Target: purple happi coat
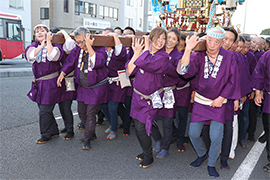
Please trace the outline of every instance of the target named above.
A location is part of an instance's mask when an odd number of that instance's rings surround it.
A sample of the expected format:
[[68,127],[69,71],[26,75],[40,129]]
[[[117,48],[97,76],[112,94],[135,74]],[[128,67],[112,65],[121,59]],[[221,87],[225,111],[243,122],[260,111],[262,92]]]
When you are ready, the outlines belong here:
[[[133,87],[140,92],[145,95],[150,95],[156,91],[162,88],[164,84],[163,77],[167,71],[169,64],[169,56],[166,52],[164,47],[152,55],[148,50],[143,53],[136,59],[134,63],[136,66],[131,75],[135,74],[135,78],[133,82]],[[135,92],[133,92],[132,96],[131,111],[130,116],[135,119],[139,120],[141,122],[146,124],[146,133],[150,136],[152,125],[152,120],[156,120],[158,113],[159,109],[153,108],[151,103],[150,107],[147,102],[150,100],[142,99],[140,98],[142,97]],[[162,99],[162,95],[160,93],[161,97]],[[126,67],[128,63],[127,61]]]
[[253,72],[252,77],[252,83],[254,88],[258,90],[263,90],[264,88],[264,105],[262,111],[265,113],[270,113],[270,50],[268,50],[268,51],[263,54],[265,55],[262,55],[257,64],[256,67]]
[[[176,105],[177,107],[181,106],[184,107],[188,107],[190,105],[191,93],[192,92],[191,87],[191,80],[195,78],[194,77],[187,79],[186,79],[181,76],[179,76],[178,82],[176,86],[176,94],[175,92]],[[183,55],[180,51],[181,55],[181,58],[176,60],[174,63],[174,64],[177,68],[178,63],[181,59]]]
[[[130,78],[131,87],[130,85],[130,87],[126,87],[126,96],[130,96],[131,98],[133,91],[133,78]],[[130,60],[134,54],[134,52],[132,48],[130,47],[131,48],[127,49],[127,60]]]
[[[170,58],[168,69],[163,79],[164,82],[164,86],[162,87],[171,87],[178,84],[179,80],[180,80],[179,75],[176,70],[177,65],[175,62],[182,58],[182,53],[179,52],[176,46],[175,47],[169,54]],[[164,117],[174,118],[177,110],[176,101],[177,100],[176,96],[177,92],[176,87],[173,91],[174,96],[175,100],[174,108],[168,109],[163,106],[163,108],[159,110],[158,115]]]
[[[36,82],[37,83],[32,82],[32,87],[28,94],[27,94],[30,99],[35,102],[39,104],[46,105],[55,104],[63,101],[61,94],[65,91],[64,87],[57,87],[57,80],[58,76],[51,79],[45,80],[40,80]],[[42,52],[42,56],[46,58],[40,62],[34,61],[32,67],[33,72],[35,79],[57,72],[61,69],[61,66],[60,61],[62,58],[64,54],[64,52],[60,44],[53,44],[53,47],[57,47],[58,48],[60,53],[57,61],[49,61],[47,57],[47,54],[43,53]],[[26,48],[25,53],[27,61],[31,61],[29,56],[30,52],[42,44],[38,41],[35,41],[30,45]]]
[[[213,100],[220,96],[229,99],[239,99],[240,97],[239,77],[237,64],[233,52],[226,50],[221,47],[215,65],[212,75],[208,75],[207,70],[208,66],[205,67],[205,63],[209,61],[208,60],[206,52],[196,52],[191,55],[190,62],[190,66],[187,73],[182,76],[188,78],[196,75],[195,85],[195,89],[197,93],[209,99]],[[226,114],[226,105],[223,104],[223,106],[219,108],[215,108],[195,102],[194,102],[191,119],[191,122],[196,122],[212,120],[220,122],[225,124]]]
[[[85,103],[85,104],[89,104],[93,105],[105,103],[107,102],[107,85],[106,83],[102,85],[95,87],[91,88],[87,88],[80,85],[80,81],[79,78],[80,72],[79,57],[81,49],[80,47],[76,46],[70,53],[62,67],[61,71],[62,71],[67,74],[74,70],[75,68],[75,81],[78,85],[77,92],[77,101],[81,101]],[[88,85],[89,87],[95,85],[103,80],[107,78],[108,72],[106,65],[107,55],[105,49],[105,47],[92,47],[95,52],[96,56],[96,58],[94,66],[91,71],[88,71]]]
[[[77,89],[77,84],[75,84],[75,91],[64,91],[62,94],[64,100],[76,100],[77,96],[77,91],[76,93]],[[64,64],[66,60],[66,59],[68,56],[68,54],[64,53],[63,57],[61,61],[62,64]],[[68,77],[74,77],[75,79],[75,76],[73,75],[68,76],[67,74]],[[66,86],[65,87],[66,89]]]
[[258,62],[260,58],[264,53],[265,52],[259,49],[255,52],[254,53],[254,54],[256,58],[257,62]]
[[[107,68],[109,72],[108,77],[111,78],[118,77],[118,75],[117,71],[120,70],[124,70],[125,68],[125,63],[127,62],[128,58],[127,50],[125,46],[122,45],[122,49],[120,54],[117,57],[115,54],[115,47],[112,47],[112,51],[111,52],[107,52],[108,54],[111,53],[111,57],[107,59]],[[112,83],[107,83],[108,90],[108,94],[107,99],[109,101],[120,102],[124,102],[125,100],[126,92],[127,88],[121,88],[120,83],[120,81],[118,85],[114,82]],[[109,54],[108,57],[110,56]]]

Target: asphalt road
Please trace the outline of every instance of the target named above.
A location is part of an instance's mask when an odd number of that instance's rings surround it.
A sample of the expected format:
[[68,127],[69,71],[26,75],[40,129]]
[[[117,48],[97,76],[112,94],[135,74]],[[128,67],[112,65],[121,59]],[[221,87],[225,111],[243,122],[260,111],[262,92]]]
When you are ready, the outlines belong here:
[[[191,145],[192,144],[188,144],[184,153],[177,152],[176,144],[172,144],[167,158],[162,160],[155,158],[155,161],[151,167],[144,169],[138,167],[139,161],[135,159],[136,155],[141,154],[141,150],[133,128],[131,128],[131,135],[127,137],[122,136],[122,129],[118,130],[117,137],[114,141],[107,140],[104,131],[109,125],[106,121],[102,126],[96,127],[97,141],[92,143],[92,149],[88,151],[82,150],[82,145],[77,141],[83,137],[83,131],[77,129],[74,124],[75,132],[75,136],[72,140],[68,141],[63,140],[64,134],[45,144],[39,145],[34,142],[40,138],[38,120],[38,109],[36,103],[32,102],[26,95],[31,86],[32,76],[25,77],[14,77],[0,78],[0,119],[0,166],[0,179],[210,179],[207,172],[207,161],[197,168],[193,168],[189,167],[190,162],[196,159],[196,154]],[[236,150],[236,155],[235,159],[228,162],[231,167],[231,171],[223,171],[219,169],[220,164],[218,159],[217,167],[221,179],[231,179],[251,149],[254,143],[249,143],[250,149],[243,149],[238,146]],[[256,164],[249,179],[270,179],[269,173],[264,172],[262,168],[267,162],[265,149]],[[258,118],[256,138],[261,134],[262,130],[261,118]],[[61,118],[57,120],[60,129],[63,128],[63,122]],[[56,117],[60,116],[57,104],[54,112]],[[77,112],[76,101],[72,106],[73,112]],[[77,114],[75,117],[75,124],[80,121]],[[2,62],[0,68],[2,70]]]

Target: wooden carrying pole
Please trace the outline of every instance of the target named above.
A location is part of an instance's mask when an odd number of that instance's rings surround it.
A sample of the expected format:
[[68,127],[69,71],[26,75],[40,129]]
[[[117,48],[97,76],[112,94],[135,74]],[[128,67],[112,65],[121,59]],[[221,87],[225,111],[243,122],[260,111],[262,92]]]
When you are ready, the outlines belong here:
[[[115,46],[114,39],[112,36],[94,35],[91,35],[91,38],[95,38],[93,45],[94,46],[101,46],[110,47]],[[52,39],[52,43],[54,44],[56,43],[60,44],[64,44],[65,40],[64,35],[60,34],[54,34]],[[120,40],[122,44],[126,47],[131,47],[132,45],[132,38],[130,37],[119,37]],[[206,49],[206,42],[205,40],[201,40],[201,42],[192,50],[195,51],[205,51]],[[135,38],[142,38],[142,36],[135,36]],[[75,37],[71,36],[72,39],[75,39],[73,38]],[[142,32],[140,35],[145,33]]]

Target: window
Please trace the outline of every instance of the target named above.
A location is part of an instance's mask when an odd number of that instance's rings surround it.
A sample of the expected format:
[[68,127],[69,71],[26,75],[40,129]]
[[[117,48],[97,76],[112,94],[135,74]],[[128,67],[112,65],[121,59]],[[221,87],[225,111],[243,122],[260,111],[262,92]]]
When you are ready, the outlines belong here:
[[117,20],[118,20],[118,9],[114,8],[114,14],[113,18]]
[[112,8],[109,8],[109,17],[112,18],[114,17],[114,8],[110,7]]
[[41,8],[40,11],[40,19],[49,19],[49,8]]
[[75,0],[75,15],[79,15],[80,14],[79,7],[79,1],[77,0]]
[[21,41],[21,31],[20,24],[14,23],[7,23],[7,40],[14,40]]
[[143,19],[139,18],[139,27],[142,27],[142,20]]
[[96,16],[96,4],[89,3],[89,14],[94,15],[95,18]]
[[140,0],[140,7],[142,7],[143,1],[144,0]]
[[151,1],[149,1],[148,5],[149,7],[148,8],[150,12],[152,8],[151,7],[152,3],[151,5]]
[[89,3],[85,2],[85,11],[83,11],[87,14],[89,14]]
[[79,11],[80,13],[84,13],[85,11],[85,5],[84,7],[85,3],[81,1],[79,1]]
[[152,30],[152,21],[149,21],[148,24],[148,30]]
[[133,0],[127,0],[127,5],[129,6],[133,6]]
[[100,18],[104,18],[104,6],[99,6],[99,14]]
[[3,21],[4,20],[0,19],[0,38],[4,38],[4,30]]
[[126,26],[133,26],[133,19],[129,18],[126,18]]
[[109,7],[105,6],[104,7],[104,16],[107,17],[109,16]]
[[9,6],[10,8],[21,9],[25,9],[23,8],[24,0],[9,0]]
[[68,0],[64,0],[64,12],[67,12],[68,14]]

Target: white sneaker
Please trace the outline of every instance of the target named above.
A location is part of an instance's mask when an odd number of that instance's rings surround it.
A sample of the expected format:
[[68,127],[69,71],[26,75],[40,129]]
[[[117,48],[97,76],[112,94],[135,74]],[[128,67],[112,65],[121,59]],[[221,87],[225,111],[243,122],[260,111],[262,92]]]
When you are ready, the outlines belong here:
[[112,140],[116,138],[116,132],[110,131],[109,135],[108,133],[107,139]]
[[105,130],[105,133],[108,134],[110,133],[111,126]]

